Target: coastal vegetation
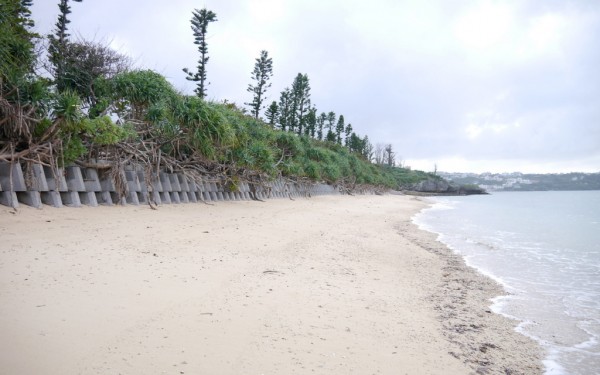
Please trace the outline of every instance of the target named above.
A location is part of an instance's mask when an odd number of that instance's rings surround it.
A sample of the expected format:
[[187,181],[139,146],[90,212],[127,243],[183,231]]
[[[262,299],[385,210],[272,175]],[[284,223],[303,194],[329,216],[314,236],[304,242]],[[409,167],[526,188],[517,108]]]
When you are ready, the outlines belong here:
[[218,177],[234,188],[241,181],[261,183],[276,177],[336,184],[350,191],[358,185],[366,184],[383,189],[401,189],[427,179],[441,179],[436,175],[395,166],[394,153],[391,145],[372,146],[367,136],[358,136],[343,116],[331,111],[319,113],[310,98],[310,82],[307,74],[298,73],[290,87],[282,90],[279,102],[274,101],[266,108],[264,121],[260,114],[265,108],[264,98],[273,72],[273,62],[266,51],[261,51],[247,89],[253,96],[248,110],[226,100],[219,102],[205,100],[208,56],[206,37],[208,24],[217,20],[215,13],[206,9],[194,10],[191,24],[200,57],[195,73],[185,68],[186,78],[197,83],[194,95],[186,95],[180,92],[160,74],[150,70],[132,68],[128,58],[99,43],[82,40],[73,41],[68,32],[71,7],[69,0],[59,1],[60,13],[53,34],[44,37],[36,33],[29,8],[32,2],[25,0],[0,0],[0,162],[41,163],[56,170],[71,163],[109,170],[117,179],[127,162],[142,165],[151,174],[161,169],[177,170],[193,178],[204,176]]

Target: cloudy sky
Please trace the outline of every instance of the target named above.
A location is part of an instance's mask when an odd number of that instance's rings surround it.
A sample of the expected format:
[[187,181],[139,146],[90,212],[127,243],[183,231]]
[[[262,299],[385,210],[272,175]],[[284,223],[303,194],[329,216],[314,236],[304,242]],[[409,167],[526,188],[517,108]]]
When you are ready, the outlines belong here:
[[[454,0],[423,1],[419,0],[207,0],[203,2],[187,0],[85,0],[81,3],[72,3],[71,31],[74,36],[109,43],[120,52],[131,57],[137,67],[153,69],[164,75],[181,91],[192,94],[194,85],[184,79],[183,67],[195,68],[198,55],[190,27],[192,9],[206,7],[217,14],[218,21],[209,25],[208,98],[219,101],[226,99],[241,104],[252,99],[246,90],[256,58],[264,48],[274,60],[274,74],[268,100],[278,100],[281,92],[299,72],[309,74],[313,102],[319,111],[341,113],[359,134],[368,135],[372,143],[392,143],[399,160],[416,169],[450,171],[535,172],[600,171],[600,0]],[[51,31],[58,13],[57,0],[37,0],[32,8],[37,30],[44,34]]]

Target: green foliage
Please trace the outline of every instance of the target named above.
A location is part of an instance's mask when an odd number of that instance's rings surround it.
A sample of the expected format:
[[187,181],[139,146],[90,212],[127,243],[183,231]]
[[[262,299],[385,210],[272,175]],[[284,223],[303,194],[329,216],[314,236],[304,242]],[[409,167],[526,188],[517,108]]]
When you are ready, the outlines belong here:
[[31,13],[29,9],[32,2],[24,0],[0,0],[0,82],[11,82],[17,80],[27,74],[31,73],[36,59],[34,52],[34,42],[38,35],[30,31],[35,23],[30,19]]
[[79,159],[88,152],[81,138],[72,136],[64,138],[63,140],[62,158],[58,160],[63,165],[67,165]]
[[92,144],[101,145],[112,145],[125,140],[135,137],[135,130],[128,126],[120,126],[116,124],[107,116],[90,119],[83,119],[82,124],[82,129],[85,133],[85,137],[89,139]]
[[62,48],[62,79],[59,91],[68,90],[76,92],[93,112],[89,116],[99,115],[107,106],[106,99],[110,92],[106,90],[106,85],[112,77],[121,72],[125,71],[128,64],[128,59],[124,56],[119,54],[110,48],[99,43],[83,41],[81,42],[65,42]]
[[55,97],[53,108],[53,113],[55,120],[60,120],[63,124],[63,130],[74,132],[81,130],[81,120],[83,116],[81,109],[81,101],[78,95],[71,91],[66,91],[59,94]]
[[111,87],[113,91],[115,99],[125,101],[136,107],[146,108],[163,100],[167,100],[171,99],[177,94],[172,86],[162,75],[150,70],[137,70],[119,74],[114,77]]
[[416,170],[412,170],[407,168],[403,168],[386,166],[382,166],[382,169],[393,176],[395,182],[399,188],[409,187],[414,184],[421,181],[429,179],[441,179],[441,177],[434,174]]
[[67,164],[76,160],[83,156],[88,150],[88,145],[97,145],[101,146],[112,145],[125,140],[135,138],[136,134],[134,128],[127,126],[121,126],[116,124],[107,116],[97,117],[92,119],[85,117],[81,110],[81,100],[76,94],[70,91],[65,91],[56,96],[53,107],[53,119],[44,119],[36,128],[36,135],[42,135],[46,131],[54,124],[59,124],[57,136],[62,140],[62,162]]
[[[150,70],[138,70],[117,74],[111,81],[99,80],[98,83],[105,94],[102,98],[107,98],[112,104],[116,113],[120,117],[125,120],[149,120],[145,117],[148,115],[151,107],[153,111],[149,116],[157,116],[157,107],[163,106],[176,107],[177,105],[178,95],[170,83],[162,75]],[[95,108],[96,111],[107,105],[107,101],[100,101]]]

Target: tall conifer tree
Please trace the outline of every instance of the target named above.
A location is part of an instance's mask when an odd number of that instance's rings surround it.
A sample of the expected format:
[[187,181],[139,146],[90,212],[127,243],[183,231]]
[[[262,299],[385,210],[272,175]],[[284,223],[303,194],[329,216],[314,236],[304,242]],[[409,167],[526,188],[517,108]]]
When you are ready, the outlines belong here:
[[279,111],[279,107],[276,101],[273,101],[270,106],[266,109],[265,115],[271,127],[275,127],[275,125],[278,119]]
[[[48,51],[49,55],[49,59],[54,69],[54,80],[59,92],[63,91],[68,85],[65,75],[66,70],[66,66],[68,63],[66,53],[69,35],[68,32],[68,25],[70,21],[67,16],[71,13],[71,8],[69,4],[69,0],[61,0],[58,5],[60,12],[55,27],[56,27],[54,35],[48,35],[49,43]],[[82,0],[71,0],[75,2],[82,2]]]
[[340,115],[337,123],[335,132],[336,136],[336,142],[341,145],[341,135],[343,132],[345,128],[345,123],[344,116],[342,115]]
[[306,119],[305,116],[310,108],[310,88],[308,75],[304,74],[298,73],[292,85],[291,93],[292,99],[292,114],[290,127],[292,131],[297,130],[297,134],[303,134]]
[[252,73],[252,78],[255,82],[255,84],[249,84],[247,90],[249,92],[253,93],[253,99],[251,103],[244,103],[249,106],[251,110],[251,114],[257,119],[263,106],[262,104],[265,99],[264,94],[265,96],[266,91],[272,84],[268,82],[273,74],[273,66],[272,58],[269,57],[267,51],[263,50],[260,55],[260,57],[256,59],[255,67]]
[[313,106],[313,107],[309,109],[307,114],[304,117],[304,123],[305,125],[304,130],[304,134],[313,138],[315,137],[315,135],[317,124],[317,111],[316,107]]
[[201,9],[202,10],[194,9],[191,21],[193,33],[195,39],[194,44],[198,45],[198,50],[200,54],[196,73],[190,72],[187,67],[182,70],[187,74],[186,79],[197,83],[196,89],[194,90],[198,97],[203,98],[206,96],[206,83],[207,73],[206,66],[209,59],[208,52],[208,45],[206,40],[207,28],[209,23],[217,21],[217,17],[215,13],[205,8]]
[[290,130],[290,124],[291,102],[291,96],[289,88],[286,88],[281,92],[279,106],[279,122],[281,130],[285,131]]
[[324,135],[323,131],[327,118],[327,114],[324,112],[322,112],[318,118],[317,121],[317,139],[319,140],[323,140],[323,135]]
[[344,145],[347,146],[348,146],[350,141],[350,137],[353,132],[353,129],[351,124],[349,123],[345,128],[344,132],[345,134],[345,141]]

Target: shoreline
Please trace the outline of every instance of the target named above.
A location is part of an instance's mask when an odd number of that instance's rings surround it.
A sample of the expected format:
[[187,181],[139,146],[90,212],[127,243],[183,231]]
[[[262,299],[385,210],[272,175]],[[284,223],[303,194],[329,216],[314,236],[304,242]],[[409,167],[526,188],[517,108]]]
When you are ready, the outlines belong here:
[[385,196],[322,197],[300,200],[270,200],[266,202],[223,202],[216,205],[161,206],[157,212],[142,206],[36,210],[25,208],[15,215],[0,211],[0,234],[3,239],[0,260],[0,334],[8,339],[0,346],[0,372],[57,374],[122,372],[127,373],[241,373],[333,373],[444,373],[451,374],[542,373],[541,348],[532,340],[513,330],[516,322],[490,311],[490,298],[506,293],[494,282],[465,265],[463,259],[435,239],[435,234],[421,230],[410,219],[427,204],[414,197],[389,195]]
[[[439,240],[439,234],[421,227],[412,219],[424,210],[432,207],[433,203],[424,201],[426,206],[411,218],[411,223],[418,230],[429,234],[429,236],[415,238],[415,243],[445,259],[447,264],[445,278],[438,293],[433,296],[440,310],[440,319],[443,323],[445,334],[448,339],[456,344],[460,352],[456,353],[480,373],[486,373],[490,370],[494,373],[511,373],[544,374],[543,357],[543,348],[534,338],[519,331],[520,325],[525,323],[498,310],[498,300],[510,298],[510,294],[500,280],[483,272],[467,262],[464,257]],[[506,339],[514,341],[523,353],[511,353],[487,339],[490,335],[495,337],[506,335]],[[461,308],[464,303],[468,305],[470,300],[485,305],[484,313]],[[493,369],[488,368],[490,363],[497,367]],[[461,309],[459,314],[453,313],[457,309]],[[468,323],[477,320],[478,324]],[[471,286],[478,283],[477,287]]]

